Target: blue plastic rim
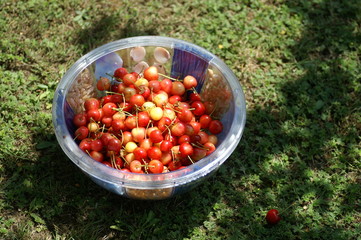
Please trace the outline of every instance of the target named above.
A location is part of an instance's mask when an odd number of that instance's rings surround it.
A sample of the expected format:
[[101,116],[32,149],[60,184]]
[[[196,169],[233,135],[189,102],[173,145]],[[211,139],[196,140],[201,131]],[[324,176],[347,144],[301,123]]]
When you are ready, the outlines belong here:
[[[213,173],[223,164],[236,148],[242,136],[246,120],[246,104],[244,94],[237,78],[225,63],[212,53],[194,44],[185,41],[167,37],[153,36],[142,36],[123,39],[106,44],[93,50],[82,57],[67,71],[59,83],[54,96],[52,113],[54,129],[59,144],[66,155],[75,164],[98,185],[117,194],[131,198],[140,199],[161,199],[168,198],[191,189]],[[200,83],[197,89],[201,94],[209,89],[216,89],[208,98],[218,99],[226,105],[226,110],[221,117],[224,128],[223,132],[218,136],[219,140],[216,150],[210,155],[186,168],[168,173],[156,174],[139,174],[122,172],[95,161],[80,149],[73,139],[73,127],[71,121],[74,111],[67,101],[67,95],[76,82],[77,77],[86,69],[90,69],[95,77],[94,66],[99,59],[122,52],[126,52],[130,49],[141,46],[146,47],[161,47],[172,50],[172,55],[170,65],[170,72],[171,76],[183,77],[189,74],[195,75]],[[220,80],[216,81],[206,76],[209,69],[218,73]],[[229,101],[223,101],[223,92],[227,88],[230,94]],[[114,62],[114,69],[124,62]]]

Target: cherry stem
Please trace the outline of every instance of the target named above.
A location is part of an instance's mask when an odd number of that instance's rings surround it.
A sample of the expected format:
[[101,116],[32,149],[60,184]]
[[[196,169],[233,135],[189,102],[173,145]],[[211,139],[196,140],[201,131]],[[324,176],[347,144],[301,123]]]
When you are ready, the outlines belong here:
[[194,163],[194,162],[190,156],[188,154],[188,159],[190,160],[193,165]]
[[80,133],[74,137],[73,140],[75,141],[81,134]]
[[160,76],[168,78],[168,79],[176,81],[181,81],[178,79],[176,79],[166,75],[159,73],[157,74],[160,75]]

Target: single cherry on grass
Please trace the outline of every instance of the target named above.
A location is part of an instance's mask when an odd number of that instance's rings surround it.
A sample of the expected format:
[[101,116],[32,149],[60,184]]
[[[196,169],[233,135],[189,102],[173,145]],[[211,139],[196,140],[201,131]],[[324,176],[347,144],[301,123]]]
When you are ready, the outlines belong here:
[[279,214],[278,210],[274,209],[272,209],[268,211],[266,215],[266,220],[269,225],[276,225],[281,219],[279,215]]

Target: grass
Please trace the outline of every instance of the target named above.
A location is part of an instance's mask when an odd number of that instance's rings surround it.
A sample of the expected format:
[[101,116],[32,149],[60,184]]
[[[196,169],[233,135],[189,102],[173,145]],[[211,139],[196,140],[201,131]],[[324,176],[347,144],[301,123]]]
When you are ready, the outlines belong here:
[[[139,1],[44,1],[2,1],[0,11],[0,146],[0,238],[5,239],[359,239],[361,235],[361,143],[361,7],[356,0],[343,1],[313,0],[249,0]],[[61,152],[53,133],[51,118],[51,103],[57,84],[67,69],[82,55],[98,46],[117,39],[141,35],[159,35],[183,39],[199,45],[218,55],[234,71],[243,87],[247,98],[247,121],[245,133],[237,149],[213,177],[195,190],[168,200],[153,202],[144,202],[125,199],[110,193],[97,186],[77,169]],[[281,212],[282,220],[277,226],[267,227],[264,217],[270,208],[276,208]]]

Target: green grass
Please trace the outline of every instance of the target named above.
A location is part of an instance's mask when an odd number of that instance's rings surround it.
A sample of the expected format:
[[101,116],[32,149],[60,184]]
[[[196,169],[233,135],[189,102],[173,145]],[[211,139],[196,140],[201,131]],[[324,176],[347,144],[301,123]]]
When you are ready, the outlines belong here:
[[[254,0],[134,1],[38,1],[1,1],[0,6],[0,153],[0,238],[5,239],[357,239],[361,237],[361,61],[361,6],[357,0],[340,1],[314,0]],[[122,38],[140,35],[159,35],[183,39],[202,46],[220,57],[234,71],[243,87],[247,98],[247,121],[245,133],[237,149],[213,177],[195,190],[168,200],[152,202],[134,201],[117,196],[98,187],[75,167],[61,152],[53,132],[51,118],[51,103],[57,84],[65,72],[80,56],[105,43]],[[282,213],[282,220],[277,226],[269,227],[265,224],[264,214],[271,208],[276,208]]]

